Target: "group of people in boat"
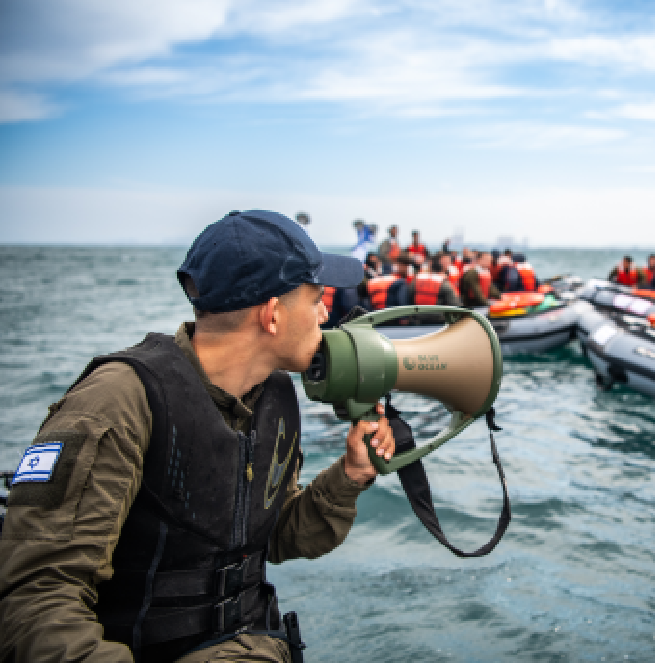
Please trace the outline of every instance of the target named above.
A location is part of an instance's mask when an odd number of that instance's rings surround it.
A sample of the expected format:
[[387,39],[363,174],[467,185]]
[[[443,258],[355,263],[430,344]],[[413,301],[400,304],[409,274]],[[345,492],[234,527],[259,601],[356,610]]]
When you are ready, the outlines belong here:
[[635,266],[632,256],[626,255],[620,264],[613,268],[608,277],[609,281],[621,285],[649,290],[655,290],[655,254],[650,254],[648,258],[648,264],[643,267]]
[[[356,304],[374,312],[391,306],[414,305],[442,305],[471,307],[486,306],[509,292],[547,292],[551,288],[546,284],[541,284],[534,270],[523,252],[474,250],[464,246],[461,252],[451,250],[447,239],[438,251],[431,253],[421,239],[419,230],[412,230],[412,243],[402,248],[398,239],[400,227],[393,225],[388,228],[388,235],[374,251],[372,241],[378,228],[358,221],[354,224],[360,240],[356,249],[359,258],[364,261],[365,279],[357,288],[339,290],[332,288],[325,288],[324,301],[331,316],[326,326],[333,326]],[[610,273],[608,280],[621,285],[655,290],[655,254],[651,254],[646,267],[636,267],[631,257],[627,255]],[[362,248],[366,243],[370,250],[363,253]]]
[[475,307],[489,305],[490,300],[500,299],[504,292],[536,292],[540,284],[533,268],[522,253],[513,252],[509,249],[503,251],[476,251],[466,247],[460,252],[450,249],[447,239],[439,251],[431,253],[421,241],[419,230],[412,230],[412,243],[402,248],[398,239],[399,227],[393,224],[388,230],[388,235],[376,250],[368,251],[364,259],[365,279],[355,288],[341,290],[325,288],[324,301],[330,314],[329,326],[333,325],[356,304],[370,310],[380,310],[391,306],[414,305],[441,305]]

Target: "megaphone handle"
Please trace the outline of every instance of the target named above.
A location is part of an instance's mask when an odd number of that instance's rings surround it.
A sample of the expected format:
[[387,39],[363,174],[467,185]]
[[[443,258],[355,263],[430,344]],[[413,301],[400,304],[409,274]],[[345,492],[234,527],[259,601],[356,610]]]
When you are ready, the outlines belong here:
[[[375,434],[365,434],[363,439],[367,446],[369,459],[371,463],[379,473],[384,474],[386,469],[385,466],[387,462],[384,457],[378,455],[376,447],[372,446],[371,442]],[[371,412],[367,413],[360,418],[360,420],[369,421],[378,421],[380,417],[374,409]]]

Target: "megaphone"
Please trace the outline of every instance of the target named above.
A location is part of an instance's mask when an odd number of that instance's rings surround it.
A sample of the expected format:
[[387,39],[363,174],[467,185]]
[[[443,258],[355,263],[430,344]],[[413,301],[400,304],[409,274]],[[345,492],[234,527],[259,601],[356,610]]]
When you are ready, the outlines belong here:
[[[376,454],[368,439],[369,457],[379,474],[388,474],[414,462],[455,436],[490,409],[500,389],[503,366],[500,344],[494,330],[486,317],[472,310],[445,306],[402,306],[364,315],[331,330],[324,331],[322,342],[302,380],[308,399],[332,404],[337,417],[348,420],[376,419],[375,404],[392,389],[424,395],[439,400],[453,414],[446,428],[422,446],[395,455],[388,461]],[[444,315],[447,324],[443,329],[426,335],[403,339],[389,339],[375,329],[375,325],[418,314]]]

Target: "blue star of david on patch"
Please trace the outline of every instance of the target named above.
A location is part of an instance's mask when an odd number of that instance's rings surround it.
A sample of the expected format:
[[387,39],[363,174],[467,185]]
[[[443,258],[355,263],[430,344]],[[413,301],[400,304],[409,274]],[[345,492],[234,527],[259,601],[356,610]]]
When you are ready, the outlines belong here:
[[49,442],[47,443],[33,445],[27,448],[20,462],[13,479],[12,485],[23,482],[31,481],[42,482],[49,481],[60,454],[63,447],[63,442]]

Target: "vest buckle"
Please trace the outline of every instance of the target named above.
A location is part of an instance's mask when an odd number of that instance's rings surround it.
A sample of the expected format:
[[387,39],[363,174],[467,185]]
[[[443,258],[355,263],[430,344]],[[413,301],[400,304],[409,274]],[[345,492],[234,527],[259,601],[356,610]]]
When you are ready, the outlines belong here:
[[219,597],[224,597],[229,596],[237,592],[242,590],[245,580],[245,569],[248,558],[246,558],[241,564],[233,564],[216,570],[215,577],[214,592],[214,596]]
[[212,627],[214,634],[223,634],[232,626],[241,621],[241,604],[242,594],[230,599],[227,599],[212,606]]

